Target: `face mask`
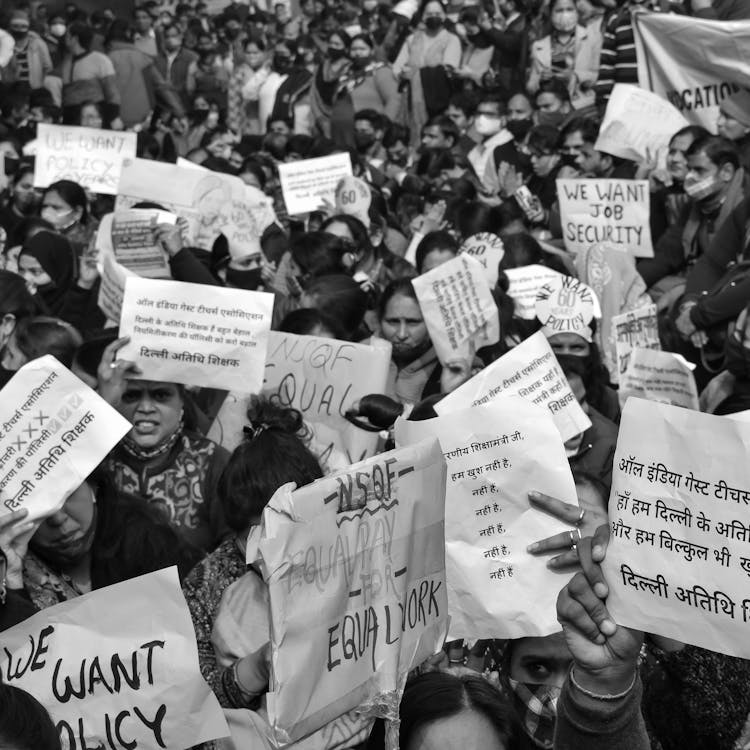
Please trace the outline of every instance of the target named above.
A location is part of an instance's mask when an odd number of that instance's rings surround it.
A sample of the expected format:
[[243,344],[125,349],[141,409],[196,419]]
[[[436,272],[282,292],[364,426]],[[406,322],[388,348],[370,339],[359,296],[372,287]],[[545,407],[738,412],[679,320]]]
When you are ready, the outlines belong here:
[[365,68],[371,63],[372,59],[371,57],[357,57],[352,59],[352,66],[353,68],[361,70]]
[[279,55],[273,55],[273,67],[276,72],[280,74],[286,74],[291,67],[291,60],[287,56]]
[[337,61],[345,57],[347,53],[345,49],[329,48],[327,51],[328,58],[332,61]]
[[73,211],[63,211],[59,212],[52,208],[43,208],[40,213],[41,217],[42,218],[51,223],[56,230],[65,230],[72,226],[76,221],[73,215]]
[[67,28],[65,24],[53,24],[50,28],[50,32],[53,37],[59,38],[63,37],[66,33]]
[[575,30],[577,23],[577,13],[573,11],[566,11],[566,12],[555,14],[552,19],[552,24],[555,30],[565,33],[569,33]]
[[482,114],[480,114],[475,119],[474,127],[478,134],[485,136],[490,136],[499,132],[502,127],[502,122],[500,117]]
[[558,128],[566,116],[563,112],[538,112],[538,125],[546,125]]
[[484,49],[489,47],[492,43],[488,36],[483,32],[479,32],[479,33],[467,36],[468,41],[475,47],[480,49]]
[[226,273],[226,281],[234,287],[247,290],[255,290],[262,284],[262,270],[260,267],[247,270],[241,270],[228,267]]
[[443,25],[443,19],[436,17],[428,17],[424,22],[427,29],[431,31],[437,31],[441,29]]
[[28,30],[17,30],[11,29],[10,32],[14,39],[20,41],[25,39],[28,35]]
[[557,703],[562,689],[553,686],[524,683],[508,678],[509,684],[512,690],[514,710],[518,717],[525,733],[535,746],[546,750],[553,748],[553,742]]
[[358,150],[362,152],[367,150],[375,143],[375,139],[374,135],[363,133],[354,133],[354,141],[356,146]]
[[700,201],[710,197],[717,193],[720,187],[720,183],[716,177],[712,176],[699,180],[690,180],[686,179],[684,183],[684,191],[693,201]]
[[513,135],[514,139],[518,142],[522,141],[533,125],[533,122],[531,118],[525,118],[518,120],[509,120],[506,125],[507,130]]

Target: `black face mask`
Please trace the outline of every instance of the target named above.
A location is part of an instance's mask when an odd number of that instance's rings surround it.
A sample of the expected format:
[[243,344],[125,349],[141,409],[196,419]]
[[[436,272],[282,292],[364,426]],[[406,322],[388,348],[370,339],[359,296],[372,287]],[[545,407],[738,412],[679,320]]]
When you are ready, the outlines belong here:
[[281,55],[274,55],[273,60],[273,68],[276,72],[280,74],[284,74],[288,73],[292,66],[292,60],[288,57]]
[[375,138],[372,134],[358,133],[354,133],[354,141],[358,151],[362,152],[366,152],[375,142]]
[[437,31],[443,27],[443,19],[435,17],[431,17],[424,20],[426,28],[431,31]]
[[262,269],[258,268],[247,270],[241,270],[228,267],[226,274],[226,282],[237,288],[248,290],[255,290],[262,284]]
[[225,35],[228,40],[235,40],[239,37],[240,33],[240,29],[225,29]]
[[467,38],[472,45],[477,48],[483,49],[487,48],[491,46],[492,42],[486,33],[482,31],[478,33],[473,35],[469,35]]
[[355,57],[357,58],[352,58],[352,67],[356,69],[360,69],[361,70],[367,67],[371,62],[372,58],[368,57],[364,58],[360,57]]
[[526,118],[518,120],[507,120],[506,129],[511,133],[516,141],[519,142],[523,140],[533,125],[533,122],[531,118]]
[[11,30],[11,28],[10,32],[13,37],[16,41],[22,41],[28,37],[28,31]]
[[327,51],[327,55],[330,61],[336,61],[340,60],[345,57],[347,53],[345,49],[329,48]]
[[728,337],[725,346],[726,369],[739,380],[750,381],[750,350],[744,346],[744,332],[742,332],[742,339],[739,341],[734,333]]

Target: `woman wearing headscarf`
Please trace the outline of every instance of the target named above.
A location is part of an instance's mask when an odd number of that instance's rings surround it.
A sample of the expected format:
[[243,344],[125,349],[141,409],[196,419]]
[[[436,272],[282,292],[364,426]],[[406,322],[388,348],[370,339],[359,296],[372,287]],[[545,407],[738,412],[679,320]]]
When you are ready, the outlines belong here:
[[19,273],[25,280],[30,293],[35,296],[47,314],[58,315],[65,304],[66,297],[75,282],[75,259],[73,249],[65,237],[54,232],[42,231],[29,238],[23,245],[18,261]]

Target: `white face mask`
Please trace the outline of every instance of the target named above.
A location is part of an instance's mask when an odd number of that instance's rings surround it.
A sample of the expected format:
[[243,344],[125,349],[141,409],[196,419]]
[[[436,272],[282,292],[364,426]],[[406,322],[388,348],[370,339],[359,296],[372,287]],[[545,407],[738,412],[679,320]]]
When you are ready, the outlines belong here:
[[66,31],[66,24],[54,24],[50,26],[50,32],[53,36],[57,38],[61,38],[65,35]]
[[577,13],[574,11],[564,11],[553,15],[552,20],[552,25],[557,31],[564,32],[572,32],[576,27],[578,19]]
[[475,119],[474,125],[477,133],[483,136],[490,136],[499,132],[502,128],[502,119],[498,116],[480,114]]
[[698,181],[690,181],[686,180],[684,183],[684,191],[692,200],[699,201],[709,197],[718,192],[719,183],[716,176],[711,176]]

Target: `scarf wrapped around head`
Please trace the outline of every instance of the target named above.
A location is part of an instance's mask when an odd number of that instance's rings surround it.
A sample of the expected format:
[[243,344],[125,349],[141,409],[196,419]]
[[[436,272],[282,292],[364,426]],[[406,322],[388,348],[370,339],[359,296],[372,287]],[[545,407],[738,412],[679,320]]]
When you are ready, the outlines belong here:
[[52,314],[59,312],[65,296],[75,282],[75,258],[73,248],[67,239],[61,235],[50,231],[40,231],[27,240],[22,247],[21,254],[35,258],[43,269],[52,279],[51,283],[39,288],[38,293],[44,303]]

